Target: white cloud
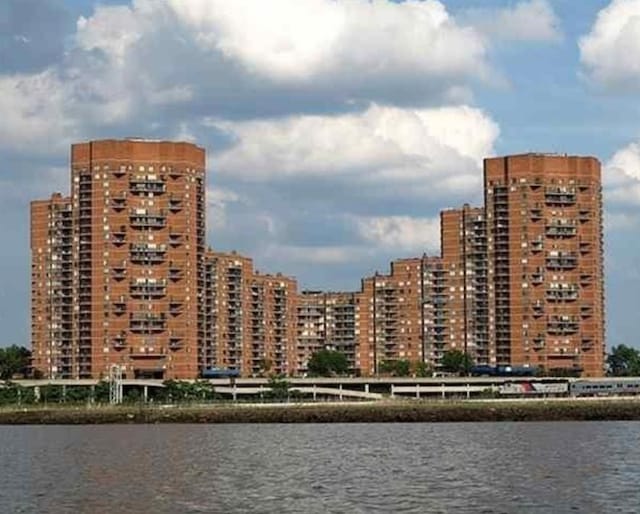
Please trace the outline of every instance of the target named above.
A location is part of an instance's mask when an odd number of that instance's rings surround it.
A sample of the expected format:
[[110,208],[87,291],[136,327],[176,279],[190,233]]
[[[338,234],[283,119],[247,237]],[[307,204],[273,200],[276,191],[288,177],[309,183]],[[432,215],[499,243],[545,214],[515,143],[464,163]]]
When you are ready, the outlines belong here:
[[144,17],[139,15],[147,4],[143,2],[137,2],[135,7],[121,6],[105,6],[97,5],[92,16],[88,18],[81,16],[77,22],[77,31],[75,37],[75,41],[78,48],[86,51],[101,50],[105,56],[118,65],[124,65],[126,56],[129,49],[142,38],[145,31],[150,29]]
[[416,110],[373,105],[363,113],[332,116],[304,116],[245,122],[218,122],[216,126],[229,132],[236,139],[236,143],[217,157],[217,167],[220,173],[249,180],[299,179],[310,176],[327,180],[354,181],[361,184],[388,185],[398,188],[404,184],[406,192],[441,195],[452,192],[461,193],[480,187],[482,158],[493,154],[493,145],[499,133],[498,126],[481,110],[464,106]]
[[215,230],[221,230],[227,226],[227,209],[229,204],[240,202],[241,200],[240,196],[233,191],[222,188],[210,188],[207,192],[207,219],[209,228]]
[[330,265],[347,263],[372,254],[372,249],[366,247],[349,245],[321,246],[310,246],[283,244],[272,244],[267,246],[264,252],[265,258],[276,261],[325,265]]
[[640,0],[613,0],[608,6],[599,12],[596,20],[589,33],[580,39],[579,43],[581,60],[592,80],[606,88],[637,91],[640,87],[640,61],[637,57],[640,52]]
[[628,230],[637,229],[640,220],[639,220],[638,216],[630,213],[618,212],[612,212],[606,211],[604,217],[604,225],[605,231],[626,231]]
[[486,48],[484,42],[472,29],[459,26],[447,12],[443,4],[436,0],[396,2],[384,0],[271,0],[267,3],[263,0],[190,0],[170,0],[170,4],[179,19],[194,31],[200,47],[223,54],[227,58],[238,62],[250,72],[275,81],[302,83],[321,81],[326,83],[364,81],[381,76],[476,76],[485,74]]
[[201,0],[160,2],[153,0],[134,0],[130,6],[97,6],[91,16],[79,17],[63,60],[37,74],[0,76],[0,107],[3,114],[0,147],[39,146],[48,137],[61,148],[74,139],[117,133],[125,127],[136,132],[167,131],[176,118],[189,123],[202,116],[217,116],[237,118],[263,117],[265,112],[278,115],[329,108],[335,112],[373,101],[420,105],[471,99],[471,84],[490,77],[485,39],[473,29],[459,25],[439,1],[341,0]]
[[614,204],[640,206],[640,143],[634,142],[616,152],[609,161],[605,164],[603,174],[603,182],[605,193],[605,200]]
[[470,9],[463,13],[463,17],[479,31],[485,34],[492,39],[516,41],[532,41],[536,42],[557,41],[563,38],[559,20],[548,0],[528,0],[500,9],[481,8],[477,9]]
[[0,149],[15,152],[25,151],[38,153],[55,149],[59,150],[67,148],[72,136],[76,133],[76,122],[64,115],[65,96],[63,87],[55,73],[48,71],[30,75],[22,75],[0,76],[0,111],[2,115],[0,126]]
[[413,218],[406,216],[390,216],[388,217],[381,217],[359,218],[355,220],[360,235],[366,240],[387,249],[393,249],[420,253],[427,252],[436,252],[440,246],[440,218]]

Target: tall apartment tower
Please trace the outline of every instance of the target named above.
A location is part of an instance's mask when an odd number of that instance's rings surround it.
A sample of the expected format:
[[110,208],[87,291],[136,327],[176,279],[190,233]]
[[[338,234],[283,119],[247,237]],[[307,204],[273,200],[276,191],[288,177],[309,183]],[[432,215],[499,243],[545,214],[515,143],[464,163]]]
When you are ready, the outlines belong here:
[[[64,289],[64,302],[72,305],[72,329],[68,354],[61,369],[35,364],[45,375],[69,378],[96,378],[105,376],[113,364],[121,365],[126,377],[191,378],[198,375],[203,333],[200,299],[204,291],[205,201],[205,151],[193,144],[129,139],[95,141],[71,145],[71,200],[56,200],[65,204],[63,225],[71,225],[71,259],[63,261],[64,267],[73,269],[72,289]],[[40,201],[32,207],[33,267],[41,266],[39,238],[45,207]],[[46,352],[55,342],[38,334],[33,339],[34,354]],[[37,280],[33,289],[34,309],[39,308],[40,298],[54,293],[41,289]],[[42,264],[57,269],[57,261],[52,249],[50,261]]]
[[[484,209],[465,205],[460,209],[441,211],[441,247],[443,268],[447,271],[446,284],[448,288],[448,307],[443,321],[447,326],[449,338],[447,349],[457,349],[469,355],[477,364],[487,364],[491,362],[488,337],[488,275],[486,222]],[[435,362],[437,368],[439,363]]]
[[603,374],[604,330],[602,220],[602,199],[599,161],[592,157],[527,154],[486,159],[484,164],[485,198],[488,243],[489,283],[493,285],[489,290],[490,325],[489,339],[497,364],[528,365],[542,367],[549,371],[569,370],[580,371],[586,376],[599,376]]
[[74,272],[72,255],[73,241],[73,213],[70,199],[56,193],[48,200],[35,201],[31,203],[31,249],[32,255],[31,284],[32,291],[31,312],[31,328],[33,347],[33,367],[44,376],[52,378],[70,378],[77,375],[79,367],[79,356],[77,344],[72,337],[74,308],[73,293]]

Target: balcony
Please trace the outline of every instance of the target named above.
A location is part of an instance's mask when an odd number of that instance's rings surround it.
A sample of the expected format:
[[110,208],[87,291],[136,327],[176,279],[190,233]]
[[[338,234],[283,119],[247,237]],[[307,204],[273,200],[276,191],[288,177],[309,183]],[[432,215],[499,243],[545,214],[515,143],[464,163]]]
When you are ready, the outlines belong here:
[[543,213],[541,208],[537,207],[536,208],[532,208],[530,211],[530,219],[535,222],[539,221],[543,219]]
[[183,304],[182,300],[174,298],[171,298],[169,304],[169,311],[171,315],[176,316],[177,316],[183,313]]
[[537,253],[542,251],[544,246],[543,240],[539,239],[537,239],[530,242],[532,252]]
[[111,197],[110,202],[109,201],[111,208],[117,212],[120,212],[126,208],[126,197],[122,196],[117,196],[115,197]]
[[112,311],[116,316],[120,316],[126,313],[127,309],[127,304],[125,296],[120,296],[120,297],[112,301]]
[[591,252],[592,250],[592,244],[590,241],[584,240],[580,240],[579,245],[579,249],[581,254],[587,254]]
[[111,231],[111,240],[115,246],[121,246],[126,243],[126,226],[122,225],[115,228]]
[[533,190],[538,190],[541,186],[542,188],[543,183],[542,179],[538,177],[536,177],[529,183],[529,187]]
[[579,295],[577,286],[568,284],[552,284],[550,288],[546,292],[546,298],[548,301],[559,302],[563,302],[574,301],[578,299]]
[[532,304],[532,308],[533,316],[537,318],[542,316],[544,313],[544,305],[541,301],[537,301]]
[[161,332],[165,330],[166,320],[165,315],[145,312],[138,312],[130,314],[130,328],[132,332],[142,333]]
[[169,337],[169,348],[172,350],[178,350],[184,347],[184,334],[181,332],[172,332]]
[[547,330],[550,335],[559,335],[572,334],[578,332],[579,328],[579,320],[572,316],[550,316],[547,321]]
[[139,229],[143,229],[147,228],[156,229],[164,228],[166,225],[166,217],[163,211],[148,211],[145,209],[136,209],[130,211],[130,223],[133,228]]
[[182,245],[184,238],[183,234],[175,232],[171,232],[169,235],[169,243],[172,247],[176,247]]
[[181,211],[183,207],[183,202],[182,198],[173,196],[169,199],[169,209],[171,212],[176,213]]
[[166,295],[166,280],[144,279],[138,279],[130,283],[130,293],[133,298],[160,298]]
[[545,203],[548,205],[552,205],[565,206],[574,204],[576,200],[576,195],[575,188],[563,187],[550,187],[545,190]]
[[148,175],[146,176],[141,176],[133,177],[130,181],[130,189],[133,194],[149,193],[158,194],[162,194],[165,192],[166,188],[164,180],[153,175]]
[[533,338],[533,346],[534,350],[539,350],[544,348],[545,346],[545,340],[544,335],[540,334],[539,335]]
[[545,230],[547,236],[553,238],[567,238],[574,237],[577,233],[577,228],[574,222],[567,220],[558,220],[546,225]]
[[139,264],[153,264],[162,263],[165,257],[166,249],[165,245],[137,243],[130,245],[130,254],[131,262]]
[[592,337],[588,336],[583,336],[581,339],[581,349],[585,351],[591,350],[594,346],[594,340]]
[[537,271],[531,274],[531,283],[534,285],[539,285],[543,283],[544,281],[544,275],[543,270],[539,269]]
[[120,178],[127,174],[127,170],[126,166],[122,165],[112,169],[111,171],[115,178]]
[[127,345],[126,338],[124,334],[119,334],[121,335],[117,335],[112,338],[111,343],[112,347],[116,350],[120,350],[124,349]]
[[166,358],[166,353],[164,349],[160,347],[154,346],[143,346],[138,348],[130,348],[129,353],[129,357],[133,359],[162,359]]
[[112,265],[111,270],[111,275],[116,281],[120,281],[126,278],[126,274],[127,270],[125,261],[121,261]]
[[578,260],[576,255],[570,252],[563,252],[553,251],[549,252],[546,258],[546,265],[548,269],[555,270],[565,270],[574,269],[577,265]]
[[586,208],[580,208],[578,216],[578,220],[582,223],[586,223],[592,219],[592,211]]
[[184,276],[184,272],[176,263],[172,262],[171,262],[169,266],[169,279],[174,282],[181,280]]
[[582,286],[586,286],[592,284],[593,282],[593,276],[589,273],[584,272],[580,274],[580,283]]

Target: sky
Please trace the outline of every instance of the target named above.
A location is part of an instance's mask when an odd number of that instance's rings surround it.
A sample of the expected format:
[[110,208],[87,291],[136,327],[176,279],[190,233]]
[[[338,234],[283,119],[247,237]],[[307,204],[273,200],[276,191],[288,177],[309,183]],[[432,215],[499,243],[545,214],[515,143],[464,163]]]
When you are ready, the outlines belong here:
[[390,259],[439,253],[439,210],[467,203],[482,204],[482,158],[533,151],[593,155],[603,162],[607,343],[640,346],[635,323],[640,285],[640,43],[640,0],[139,0],[125,1],[1,0],[0,5],[0,321],[0,345],[29,344],[29,202],[57,191],[68,193],[70,143],[102,138],[144,137],[193,141],[208,150],[208,243],[218,251],[236,251],[252,257],[258,270],[295,275],[301,289],[358,290],[362,277],[387,270]]

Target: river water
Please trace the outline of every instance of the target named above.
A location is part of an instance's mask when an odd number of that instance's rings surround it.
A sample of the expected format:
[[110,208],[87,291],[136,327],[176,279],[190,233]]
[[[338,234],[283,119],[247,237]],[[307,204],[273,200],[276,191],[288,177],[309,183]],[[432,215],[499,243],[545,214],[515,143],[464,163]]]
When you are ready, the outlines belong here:
[[3,469],[0,484],[0,513],[104,513],[357,512],[497,513],[640,512],[640,422],[563,422],[545,423],[221,425],[0,426],[0,460]]

